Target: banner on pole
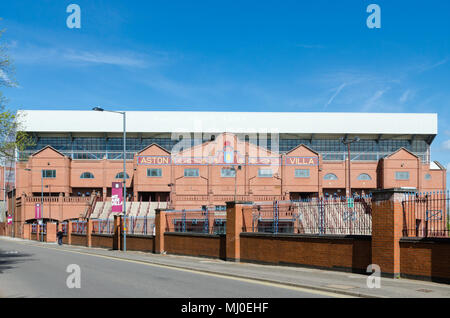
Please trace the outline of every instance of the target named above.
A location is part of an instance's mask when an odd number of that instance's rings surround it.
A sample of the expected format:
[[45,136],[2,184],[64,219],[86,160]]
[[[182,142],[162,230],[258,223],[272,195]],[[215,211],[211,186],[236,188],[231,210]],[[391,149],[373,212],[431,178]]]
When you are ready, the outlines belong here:
[[112,212],[122,212],[123,208],[123,190],[122,183],[120,182],[113,182],[112,185]]
[[42,218],[42,208],[40,203],[36,203],[35,206],[35,219],[38,219]]

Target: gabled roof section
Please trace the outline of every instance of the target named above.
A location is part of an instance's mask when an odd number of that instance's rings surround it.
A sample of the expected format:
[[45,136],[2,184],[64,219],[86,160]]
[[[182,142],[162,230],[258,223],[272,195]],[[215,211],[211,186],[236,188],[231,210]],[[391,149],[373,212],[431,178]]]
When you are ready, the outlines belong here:
[[292,149],[288,152],[287,151],[286,155],[295,155],[296,152],[301,152],[302,149],[304,149],[310,152],[315,155],[319,156],[319,153],[313,150],[307,146],[303,144],[301,144]]
[[46,152],[50,152],[50,151],[55,153],[62,157],[67,157],[67,156],[63,154],[54,148],[49,145],[48,145],[43,148],[32,154],[31,157],[35,157],[39,155],[41,155]]
[[165,153],[166,154],[170,154],[170,152],[163,147],[155,143],[152,143],[138,152],[137,155],[141,155],[145,154],[149,150],[151,150],[151,148],[155,148],[155,147],[159,150]]
[[430,163],[430,168],[428,169],[433,170],[446,170],[446,169],[441,163],[437,161],[434,161]]
[[391,158],[398,154],[402,153],[400,152],[405,152],[410,155],[417,159],[419,158],[419,157],[407,149],[403,147],[400,148],[396,151],[387,156],[386,159],[389,158]]

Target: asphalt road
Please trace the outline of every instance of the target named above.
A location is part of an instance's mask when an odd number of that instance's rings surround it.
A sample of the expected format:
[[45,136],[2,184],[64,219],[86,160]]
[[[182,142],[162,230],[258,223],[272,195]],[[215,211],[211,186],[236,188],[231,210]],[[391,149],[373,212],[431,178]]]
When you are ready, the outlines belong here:
[[[80,297],[94,298],[99,297],[129,297],[168,298],[175,297],[184,298],[188,297],[217,298],[273,298],[284,297],[288,298],[333,297],[333,294],[319,291],[267,283],[249,279],[233,278],[187,270],[169,268],[161,265],[154,265],[128,260],[120,260],[105,256],[91,255],[81,252],[64,250],[55,245],[32,245],[25,242],[0,240],[0,297],[61,297],[65,298]],[[80,269],[80,288],[68,288],[66,282],[71,273],[66,271],[69,264],[77,264]]]

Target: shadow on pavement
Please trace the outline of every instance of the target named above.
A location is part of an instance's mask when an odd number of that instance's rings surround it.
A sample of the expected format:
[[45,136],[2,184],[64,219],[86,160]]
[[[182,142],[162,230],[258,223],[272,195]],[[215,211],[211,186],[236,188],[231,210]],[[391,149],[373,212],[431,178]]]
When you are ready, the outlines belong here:
[[4,273],[4,271],[11,269],[15,268],[14,267],[13,265],[21,263],[26,261],[30,261],[33,259],[29,258],[34,255],[32,254],[22,253],[16,250],[8,250],[0,249],[0,274]]

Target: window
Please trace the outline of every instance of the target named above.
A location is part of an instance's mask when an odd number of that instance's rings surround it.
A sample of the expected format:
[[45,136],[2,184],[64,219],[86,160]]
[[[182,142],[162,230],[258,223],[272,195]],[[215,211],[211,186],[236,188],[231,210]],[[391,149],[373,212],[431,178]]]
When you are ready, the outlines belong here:
[[56,170],[42,170],[42,177],[45,178],[56,178]]
[[309,178],[310,176],[310,170],[308,169],[295,169],[295,177],[298,178]]
[[236,171],[232,168],[222,168],[221,171],[221,177],[235,177],[236,175]]
[[[116,174],[115,178],[118,179],[123,179],[123,172],[120,172]],[[129,179],[129,176],[126,172],[126,179]]]
[[160,168],[151,168],[147,169],[147,176],[150,177],[161,177],[162,175],[162,169]]
[[428,172],[426,175],[425,173],[425,180],[431,180],[431,176]]
[[329,173],[324,176],[324,180],[338,180],[338,179],[336,175],[332,173]]
[[258,177],[272,177],[273,174],[272,169],[258,169]]
[[215,211],[226,211],[226,205],[218,205],[216,206],[215,207]]
[[395,172],[395,179],[398,180],[409,180],[409,172]]
[[370,175],[366,174],[367,173],[363,173],[361,174],[356,178],[359,180],[365,180],[363,181],[367,180],[371,180],[371,179]]
[[199,169],[184,169],[184,176],[187,177],[199,177]]
[[94,177],[94,175],[90,172],[85,172],[81,174],[80,178],[83,179],[93,179]]

